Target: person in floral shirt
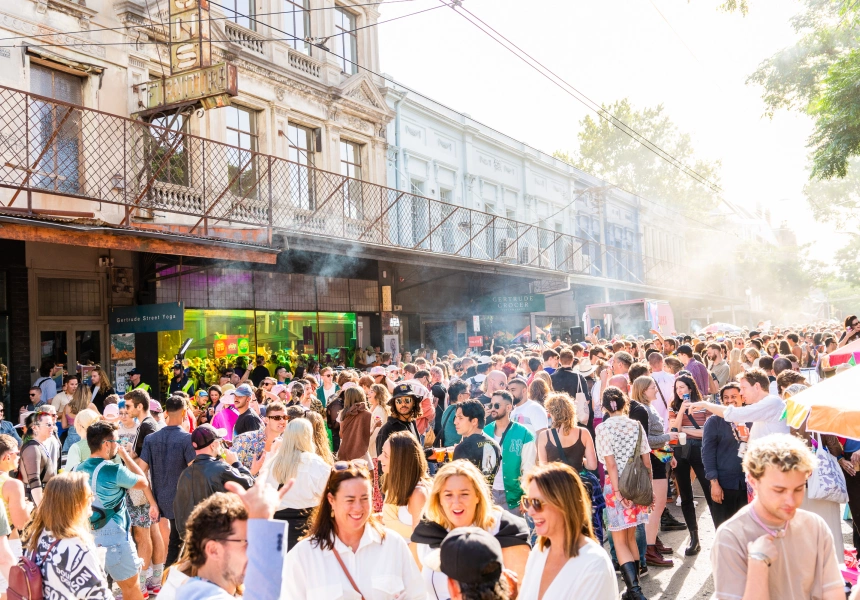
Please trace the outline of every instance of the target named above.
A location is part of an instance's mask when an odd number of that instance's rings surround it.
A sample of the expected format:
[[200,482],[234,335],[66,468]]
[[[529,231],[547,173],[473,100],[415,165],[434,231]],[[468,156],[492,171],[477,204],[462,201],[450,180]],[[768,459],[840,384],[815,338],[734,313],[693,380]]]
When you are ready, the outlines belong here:
[[233,439],[232,449],[237,455],[240,463],[251,471],[251,475],[257,475],[268,453],[272,451],[272,444],[279,439],[287,424],[286,408],[282,402],[274,402],[266,406],[266,415],[263,419],[264,425],[261,429],[240,434]]

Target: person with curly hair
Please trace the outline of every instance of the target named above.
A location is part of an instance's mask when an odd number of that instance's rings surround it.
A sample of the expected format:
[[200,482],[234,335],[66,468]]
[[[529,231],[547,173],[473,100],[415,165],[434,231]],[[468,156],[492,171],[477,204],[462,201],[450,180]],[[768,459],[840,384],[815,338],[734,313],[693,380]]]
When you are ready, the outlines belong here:
[[376,439],[377,455],[382,453],[382,448],[386,440],[394,433],[405,430],[415,436],[416,440],[420,439],[415,422],[421,411],[420,406],[421,398],[416,395],[414,390],[408,383],[395,386],[393,394],[388,402],[390,414],[387,421],[380,429]]

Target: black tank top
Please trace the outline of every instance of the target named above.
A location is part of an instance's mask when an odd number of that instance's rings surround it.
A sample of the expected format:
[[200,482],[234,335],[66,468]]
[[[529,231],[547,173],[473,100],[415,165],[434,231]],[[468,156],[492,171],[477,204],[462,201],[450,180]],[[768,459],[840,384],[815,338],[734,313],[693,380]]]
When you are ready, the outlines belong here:
[[547,432],[547,439],[545,447],[547,462],[564,462],[579,472],[583,468],[586,448],[582,440],[582,431],[588,431],[584,428],[577,426],[576,429],[580,432],[576,442],[570,446],[561,448],[564,454],[564,459],[555,443],[553,434],[551,430]]

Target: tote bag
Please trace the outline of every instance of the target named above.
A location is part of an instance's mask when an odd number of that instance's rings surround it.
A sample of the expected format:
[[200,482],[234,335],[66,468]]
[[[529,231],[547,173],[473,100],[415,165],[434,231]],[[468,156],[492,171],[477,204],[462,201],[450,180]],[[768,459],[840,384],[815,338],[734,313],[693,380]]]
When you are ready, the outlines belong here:
[[818,444],[816,452],[816,467],[808,481],[808,494],[810,499],[825,500],[837,503],[848,503],[847,485],[842,470],[837,461],[823,445],[820,435],[816,437]]

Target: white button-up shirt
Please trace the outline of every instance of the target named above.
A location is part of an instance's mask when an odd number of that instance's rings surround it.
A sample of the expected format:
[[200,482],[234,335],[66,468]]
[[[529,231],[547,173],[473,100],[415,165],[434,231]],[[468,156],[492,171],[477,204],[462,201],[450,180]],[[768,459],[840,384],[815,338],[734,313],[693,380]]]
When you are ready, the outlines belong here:
[[791,433],[788,425],[782,418],[787,404],[777,395],[768,395],[757,403],[740,407],[732,406],[726,406],[724,413],[724,419],[729,422],[736,423],[753,422],[750,432],[748,441],[751,442],[757,439],[773,433]]
[[[335,537],[335,546],[347,569],[366,600],[426,600],[426,590],[421,575],[405,540],[392,530],[385,529],[385,539],[372,527],[366,524],[357,552],[353,553],[352,549]],[[281,598],[287,600],[359,600],[361,596],[355,591],[331,550],[322,550],[309,539],[301,540],[287,555],[283,567]]]

